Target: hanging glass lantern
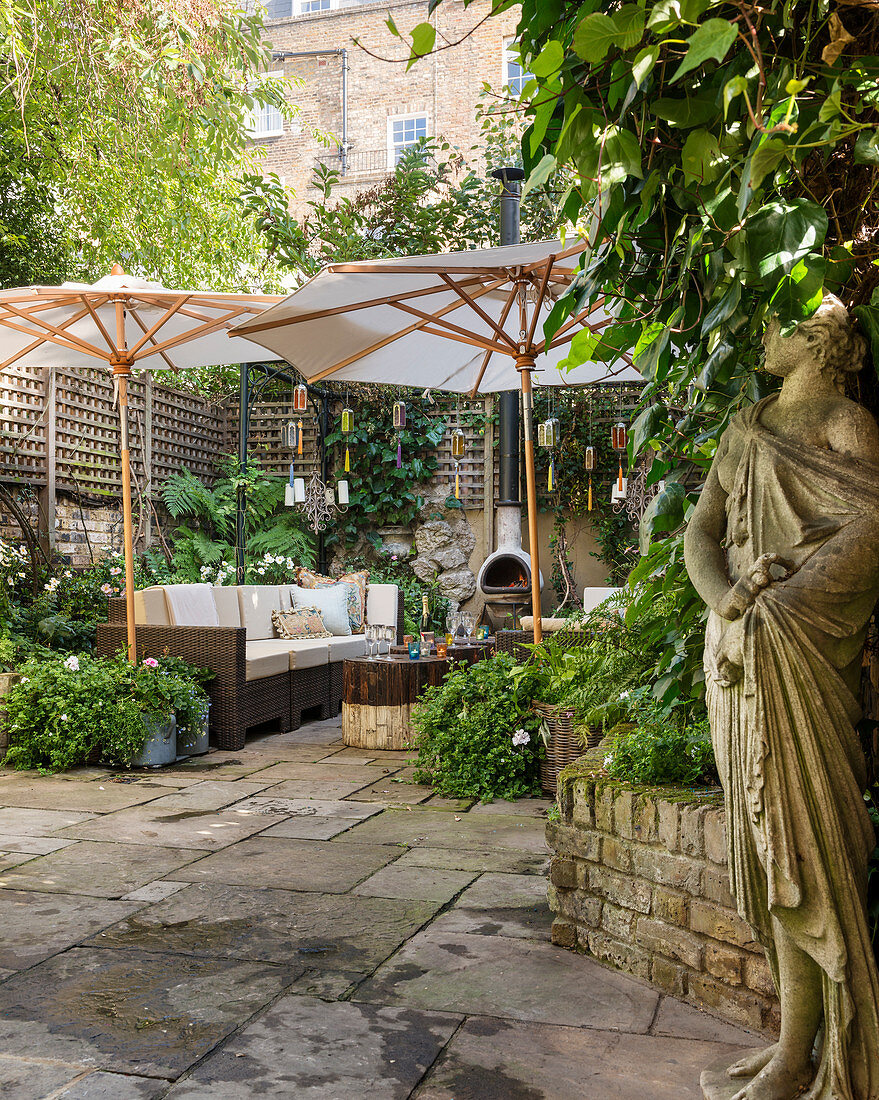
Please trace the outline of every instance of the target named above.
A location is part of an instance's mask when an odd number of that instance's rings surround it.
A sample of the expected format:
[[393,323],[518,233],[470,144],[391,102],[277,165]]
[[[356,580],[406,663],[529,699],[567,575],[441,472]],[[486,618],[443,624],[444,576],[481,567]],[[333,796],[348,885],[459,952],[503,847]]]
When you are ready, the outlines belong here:
[[[341,430],[344,435],[350,434],[353,430],[354,424],[354,413],[352,408],[347,406],[343,408],[341,416]],[[348,445],[346,441],[344,468],[345,473],[350,472],[350,453]]]
[[595,448],[591,445],[586,447],[584,457],[584,467],[587,472],[591,472],[595,470],[596,466],[596,459]]
[[613,425],[611,433],[611,441],[612,449],[617,452],[622,452],[627,450],[628,444],[628,434],[626,425],[621,421]]
[[286,449],[292,451],[296,451],[299,443],[299,435],[296,421],[292,420],[288,420],[282,425],[281,432],[281,445]]
[[[402,431],[406,425],[406,409],[405,402],[399,400],[394,402],[393,409],[393,426],[395,430]],[[400,437],[398,441],[396,459],[396,466],[399,470],[402,466],[402,441]]]
[[300,383],[293,389],[294,407],[294,411],[299,412],[306,412],[308,400],[307,393],[307,388],[304,383]]
[[465,444],[465,436],[463,431],[459,426],[452,431],[451,442],[452,456],[454,460],[455,470],[455,495],[456,499],[460,499],[460,484],[459,459],[464,456]]

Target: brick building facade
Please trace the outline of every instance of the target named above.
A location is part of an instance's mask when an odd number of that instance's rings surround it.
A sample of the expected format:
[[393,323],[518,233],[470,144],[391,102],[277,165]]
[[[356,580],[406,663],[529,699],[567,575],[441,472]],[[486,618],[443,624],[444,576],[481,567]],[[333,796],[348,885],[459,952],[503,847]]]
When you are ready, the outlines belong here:
[[[397,148],[422,136],[445,140],[462,151],[471,163],[478,164],[478,155],[470,150],[479,141],[476,107],[485,83],[499,92],[507,84],[520,91],[521,68],[508,54],[518,19],[518,8],[491,18],[489,0],[478,0],[467,7],[459,0],[445,0],[430,18],[427,0],[394,0],[377,3],[340,0],[265,0],[267,34],[277,58],[272,71],[303,82],[290,96],[301,109],[300,119],[292,124],[271,108],[261,112],[255,123],[255,141],[265,149],[264,173],[276,173],[293,192],[294,208],[316,196],[310,182],[318,159],[338,169],[343,128],[343,64],[347,61],[347,172],[335,191],[339,197],[367,189],[393,169]],[[405,43],[391,34],[386,24],[389,13],[402,35],[429,18],[437,28],[437,46],[456,43],[423,58],[407,71]],[[316,130],[332,136],[330,145],[322,145],[313,134]],[[327,50],[318,56],[288,56]]]

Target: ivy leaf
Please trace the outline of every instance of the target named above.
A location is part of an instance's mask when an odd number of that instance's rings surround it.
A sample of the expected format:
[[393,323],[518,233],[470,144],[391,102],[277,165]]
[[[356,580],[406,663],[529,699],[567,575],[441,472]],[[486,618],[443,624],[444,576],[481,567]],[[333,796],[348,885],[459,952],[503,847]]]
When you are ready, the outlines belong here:
[[770,300],[771,307],[778,315],[783,324],[803,320],[811,316],[821,303],[824,291],[824,277],[826,269],[826,261],[823,256],[810,256],[795,264],[790,273],[783,276]]
[[540,78],[547,78],[561,68],[564,61],[564,48],[559,40],[551,39],[537,57],[533,58],[527,67],[533,76]]
[[720,18],[711,18],[702,23],[688,41],[688,49],[686,55],[672,78],[673,83],[684,75],[711,59],[721,62],[739,33],[736,25]]
[[685,487],[680,483],[673,481],[667,483],[664,489],[653,498],[645,511],[641,521],[639,532],[640,552],[644,556],[649,549],[650,539],[653,534],[666,533],[674,530],[682,524],[687,503]]
[[670,342],[670,332],[668,326],[660,322],[652,322],[643,332],[636,345],[633,355],[634,366],[645,379],[652,380],[656,378],[661,357]]
[[694,130],[688,136],[682,150],[681,159],[685,182],[705,183],[715,179],[721,169],[720,149],[718,139],[706,130]]
[[646,25],[658,33],[662,33],[679,25],[681,21],[681,10],[678,0],[659,0],[653,5]]
[[719,375],[736,360],[736,352],[732,345],[723,340],[709,356],[702,370],[694,380],[695,387],[702,392],[708,392],[713,386]]
[[637,456],[647,442],[655,437],[657,429],[664,420],[665,408],[662,404],[652,404],[643,410],[633,422],[630,429],[630,440],[631,454],[633,458]]
[[641,166],[641,150],[637,137],[630,130],[609,127],[606,134],[601,166],[602,178],[605,182],[620,182],[629,176],[643,178]]
[[854,307],[852,312],[866,334],[870,342],[874,367],[879,373],[879,306],[871,304]]
[[637,55],[633,64],[632,72],[633,78],[636,88],[641,86],[655,66],[659,55],[659,45],[654,45],[641,50]]
[[822,207],[805,199],[797,199],[787,203],[779,201],[767,204],[748,219],[746,230],[751,256],[768,291],[774,292],[783,276],[790,274],[800,261],[815,253],[820,253],[828,226],[827,214]]
[[391,34],[396,37],[400,38],[401,35],[392,16],[389,13],[385,22]]
[[556,169],[556,159],[554,155],[547,153],[535,167],[530,172],[522,190],[522,196],[523,198],[534,189],[541,186],[546,183]]
[[854,163],[875,166],[879,166],[879,129],[874,128],[860,131],[856,140],[854,150]]
[[701,333],[704,336],[728,320],[735,313],[741,298],[741,282],[736,278],[728,285],[723,294],[705,317],[702,324]]
[[595,64],[603,61],[611,47],[617,44],[620,30],[614,18],[601,12],[595,12],[582,19],[573,33],[573,49],[580,58],[590,64]]
[[642,38],[645,29],[646,15],[644,9],[636,4],[629,3],[624,5],[614,13],[613,19],[619,31],[617,43],[622,49],[626,50],[634,48]]
[[726,82],[723,91],[723,111],[724,121],[726,121],[729,107],[732,100],[738,96],[746,93],[748,84],[747,79],[743,76],[739,75]]
[[787,149],[787,144],[782,138],[772,137],[762,142],[753,153],[750,159],[750,174],[749,179],[750,187],[754,190],[759,187],[766,175],[774,171],[785,157]]
[[679,99],[661,97],[647,106],[650,112],[659,118],[682,128],[687,128],[700,125],[705,122],[715,114],[716,109],[713,97],[693,95]]

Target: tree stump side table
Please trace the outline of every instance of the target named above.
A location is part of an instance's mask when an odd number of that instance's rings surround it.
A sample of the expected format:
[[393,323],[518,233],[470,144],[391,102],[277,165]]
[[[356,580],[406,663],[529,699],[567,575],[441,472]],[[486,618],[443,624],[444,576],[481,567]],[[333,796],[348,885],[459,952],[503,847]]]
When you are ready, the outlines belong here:
[[343,740],[346,746],[387,750],[402,750],[409,747],[411,709],[421,692],[428,686],[441,683],[448,666],[446,658],[426,657],[415,660],[393,655],[389,658],[357,658],[345,660],[343,671],[343,693],[342,722]]

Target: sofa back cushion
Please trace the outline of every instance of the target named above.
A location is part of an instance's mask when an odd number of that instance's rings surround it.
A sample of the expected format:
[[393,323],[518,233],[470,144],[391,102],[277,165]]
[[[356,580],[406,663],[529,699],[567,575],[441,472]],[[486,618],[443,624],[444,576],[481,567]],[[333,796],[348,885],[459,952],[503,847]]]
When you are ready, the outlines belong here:
[[332,587],[308,589],[294,585],[289,588],[294,608],[312,607],[318,610],[327,630],[334,636],[350,635],[352,633],[348,611],[348,585],[340,584]]
[[215,586],[213,591],[220,627],[238,627],[242,626],[238,592],[234,586]]
[[182,584],[165,586],[165,593],[171,624],[177,626],[214,627],[220,625],[213,593],[213,587],[208,584],[196,583],[198,584]]
[[237,587],[241,619],[241,623],[246,629],[247,640],[275,639],[272,621],[272,612],[282,607],[280,589],[273,585],[245,585]]
[[391,584],[370,584],[367,591],[366,606],[366,620],[369,625],[391,626],[396,627],[397,621],[399,591],[398,586]]
[[134,594],[135,614],[135,623],[140,625],[161,626],[171,625],[165,594],[164,586],[154,586],[140,590],[136,590]]
[[605,600],[621,591],[619,587],[585,587],[583,591],[583,601],[584,611],[588,613],[594,609]]
[[369,573],[365,570],[342,575],[337,578],[329,577],[312,571],[301,566],[298,571],[298,583],[300,588],[313,589],[332,587],[338,584],[345,584],[347,588],[348,611],[352,634],[362,633],[365,626],[365,611],[366,595]]

